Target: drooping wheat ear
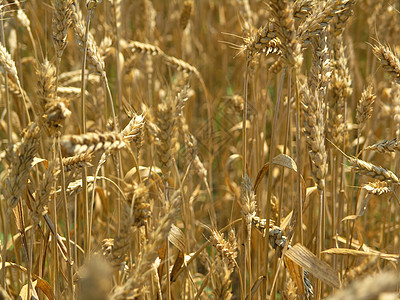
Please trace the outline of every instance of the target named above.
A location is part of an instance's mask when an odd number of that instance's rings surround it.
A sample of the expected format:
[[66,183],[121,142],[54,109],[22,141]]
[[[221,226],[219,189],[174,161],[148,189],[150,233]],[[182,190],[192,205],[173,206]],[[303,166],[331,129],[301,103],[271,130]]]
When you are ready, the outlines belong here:
[[24,131],[22,141],[16,153],[15,152],[11,154],[11,169],[8,177],[5,182],[5,185],[2,190],[3,195],[6,200],[9,207],[14,208],[17,204],[26,186],[33,160],[38,150],[39,144],[39,127],[35,123],[31,123]]
[[368,184],[363,185],[363,188],[367,190],[368,192],[368,193],[376,195],[383,195],[381,194],[392,192],[392,189],[389,187],[387,182],[383,181],[377,181],[373,182],[369,182]]
[[250,177],[246,173],[241,184],[241,193],[240,202],[243,216],[244,216],[247,227],[248,234],[250,237],[251,231],[251,227],[253,220],[253,219],[256,215],[256,196],[253,189],[252,184]]
[[186,0],[184,3],[182,11],[180,16],[179,23],[181,29],[184,30],[188,24],[188,23],[190,19],[194,4],[193,0]]
[[270,0],[268,4],[271,15],[273,18],[274,29],[277,35],[281,42],[282,60],[288,67],[294,67],[297,69],[299,69],[302,63],[301,45],[297,39],[294,21],[293,11],[294,7],[292,1],[282,0]]
[[123,148],[125,144],[123,137],[121,134],[115,132],[101,133],[96,133],[92,132],[87,134],[77,135],[64,135],[61,140],[61,143],[67,152],[67,153],[77,155],[87,152],[93,152],[100,151],[111,152],[111,151]]
[[165,100],[158,105],[158,120],[157,124],[159,128],[158,137],[158,145],[157,149],[161,165],[161,168],[164,178],[168,178],[172,168],[173,159],[175,154],[176,146],[176,126],[178,114],[177,113],[177,105],[176,98],[171,96],[167,96]]
[[312,163],[312,171],[313,177],[317,184],[319,192],[323,191],[325,184],[325,177],[327,170],[327,156],[325,146],[325,128],[323,104],[324,99],[319,97],[318,91],[313,91],[303,84],[300,89],[302,98],[302,106],[304,114],[304,131],[309,149],[309,153]]
[[190,74],[194,74],[199,78],[201,79],[202,78],[197,68],[182,60],[175,57],[164,54],[163,56],[162,56],[165,62],[175,68],[179,71]]
[[125,188],[126,196],[128,200],[130,206],[133,205],[133,225],[139,227],[145,225],[149,219],[151,215],[150,205],[149,200],[149,186],[147,186],[143,183],[138,184],[134,183],[133,185],[129,185]]
[[360,174],[374,178],[378,180],[390,183],[390,182],[399,183],[399,180],[397,176],[392,172],[379,166],[377,166],[365,161],[351,157],[347,157],[347,158],[353,169]]
[[263,26],[258,29],[249,32],[248,36],[243,38],[244,43],[241,47],[242,51],[246,52],[247,59],[249,60],[254,59],[256,55],[263,54],[267,55],[272,54],[281,54],[280,48],[282,47],[280,39],[277,37],[277,33],[275,32],[273,23],[268,22]]
[[32,207],[32,211],[30,213],[32,220],[34,228],[38,225],[42,216],[47,213],[48,209],[48,204],[51,198],[56,192],[54,183],[57,181],[57,177],[59,173],[59,170],[57,170],[57,164],[55,161],[51,161],[49,164],[44,176],[40,182],[39,188],[36,193],[35,200],[31,203]]
[[194,73],[198,78],[202,79],[202,78],[199,72],[195,67],[184,61],[175,57],[165,54],[159,47],[151,44],[142,43],[137,41],[133,41],[128,44],[127,49],[131,49],[132,53],[138,52],[139,53],[152,55],[161,57],[164,61],[166,63],[170,65],[178,70],[189,74]]
[[[59,75],[59,84],[65,87],[76,85],[81,83],[81,70],[76,70],[68,72],[64,72]],[[98,85],[100,82],[101,77],[98,74],[94,73],[89,74],[88,70],[85,70],[85,74],[87,74],[87,82],[94,85]]]
[[131,120],[127,125],[122,131],[121,134],[123,135],[124,139],[125,142],[129,143],[133,142],[135,145],[139,153],[144,141],[144,128],[145,124],[144,115],[136,115],[135,113]]
[[353,7],[356,1],[354,0],[342,0],[338,1],[338,5],[336,7],[336,12],[333,16],[333,17],[330,21],[330,30],[332,35],[336,37],[342,34],[344,30],[348,20],[353,14]]
[[400,151],[400,143],[397,138],[396,138],[389,140],[385,140],[381,142],[377,143],[374,144],[366,147],[365,150],[371,150],[376,151],[381,153],[385,153],[390,152]]
[[46,58],[45,61],[37,67],[36,73],[37,75],[37,91],[36,93],[38,97],[39,101],[39,106],[37,112],[41,116],[45,111],[45,106],[49,103],[55,99],[56,79],[56,70],[54,66]]
[[372,116],[373,106],[376,97],[373,92],[373,88],[370,84],[362,93],[362,94],[357,106],[356,120],[359,126],[358,131],[359,136],[365,126],[368,119]]
[[168,202],[169,206],[166,215],[162,217],[156,226],[154,231],[150,233],[148,243],[143,247],[138,261],[136,262],[134,270],[131,276],[124,285],[116,288],[110,298],[111,300],[130,299],[134,295],[138,295],[142,289],[146,288],[146,282],[149,282],[148,277],[152,269],[151,265],[158,256],[158,251],[168,235],[175,218],[178,211],[180,202],[179,193],[174,193]]
[[127,49],[129,49],[133,52],[132,53],[138,52],[139,53],[153,55],[158,55],[160,56],[164,54],[164,52],[157,46],[150,44],[143,43],[136,41],[132,41],[128,44]]
[[[60,98],[61,97],[69,99],[77,99],[81,94],[81,89],[79,88],[67,86],[59,86],[57,90],[57,94]],[[85,91],[85,94],[87,98],[92,97],[92,95],[87,91]]]
[[229,234],[228,241],[224,240],[224,235],[216,230],[212,230],[212,234],[210,238],[213,245],[217,250],[218,254],[222,260],[226,263],[226,265],[231,272],[236,267],[236,262],[235,260],[237,256],[237,244],[234,231],[230,231]]
[[[88,62],[96,71],[98,73],[104,78],[106,77],[105,72],[105,64],[101,57],[99,49],[94,39],[94,38],[90,32],[88,32],[87,43],[87,54]],[[72,5],[72,10],[71,19],[76,41],[81,51],[84,51],[85,39],[85,26],[80,11],[78,11],[76,5]],[[92,2],[97,2],[96,0]]]
[[213,263],[212,268],[212,280],[213,288],[212,292],[215,299],[222,300],[230,300],[232,297],[232,292],[231,281],[230,277],[232,273],[232,270],[230,270],[225,262],[218,256],[216,256]]
[[391,49],[389,45],[382,45],[382,44],[378,42],[377,45],[372,45],[372,50],[375,55],[379,60],[380,61],[383,68],[386,72],[388,72],[392,79],[395,83],[400,83],[400,61],[398,58],[397,54]]
[[91,161],[93,158],[93,153],[89,152],[86,152],[81,154],[69,157],[67,157],[63,158],[63,161],[64,171],[67,172],[77,169],[85,167],[90,167],[92,166]]
[[312,64],[311,68],[309,81],[309,85],[311,89],[318,92],[322,100],[326,94],[328,85],[332,74],[331,67],[331,61],[329,55],[327,44],[327,37],[324,29],[324,31],[321,34],[311,39],[314,51],[312,53]]
[[68,29],[71,24],[71,16],[72,10],[71,8],[72,4],[72,0],[55,0],[55,10],[53,15],[52,26],[52,35],[53,41],[55,48],[57,57],[61,58],[64,51],[67,45],[67,35]]

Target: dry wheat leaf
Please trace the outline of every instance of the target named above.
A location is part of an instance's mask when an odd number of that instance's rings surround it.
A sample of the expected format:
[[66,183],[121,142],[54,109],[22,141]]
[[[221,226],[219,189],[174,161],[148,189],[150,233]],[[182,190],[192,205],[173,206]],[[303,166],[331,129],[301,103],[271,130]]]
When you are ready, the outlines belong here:
[[345,255],[360,256],[377,256],[383,259],[390,261],[398,262],[400,260],[400,256],[395,254],[387,254],[376,251],[372,252],[368,252],[360,250],[351,249],[343,248],[333,248],[322,251],[322,253],[327,254]]
[[[297,173],[297,166],[295,162],[292,158],[284,154],[280,154],[272,159],[271,165],[275,165],[285,167]],[[296,200],[292,216],[290,220],[289,226],[287,232],[287,238],[290,240],[295,229],[297,225],[298,213],[299,208]],[[257,188],[263,178],[269,169],[271,163],[266,163],[259,171],[256,178],[253,189],[256,194]],[[303,204],[306,197],[306,186],[303,178],[300,173],[301,183],[302,196]]]
[[37,157],[34,157],[32,162],[31,167],[35,166],[37,164],[42,162],[46,169],[48,168],[48,161],[45,159]]
[[296,172],[297,172],[297,165],[293,159],[289,156],[284,154],[280,154],[273,158],[272,163],[273,164],[278,165],[289,168],[290,169]]
[[251,289],[250,298],[248,294],[245,299],[247,300],[249,299],[253,299],[254,296],[262,282],[266,279],[266,276],[262,276],[264,275],[258,277],[258,278],[254,283]]
[[[124,178],[124,181],[130,183],[135,181],[136,173],[136,167],[133,167],[127,172]],[[149,167],[139,166],[140,174],[141,177],[144,178],[148,178],[150,173],[150,169]],[[153,176],[159,177],[158,174],[162,174],[161,169],[156,166],[152,166],[151,171],[151,175]]]
[[180,269],[185,259],[185,258],[184,254],[180,251],[179,251],[176,258],[172,269],[170,275],[170,279],[172,280]]
[[348,220],[354,220],[360,217],[361,216],[355,215],[350,215],[345,217],[340,221],[342,222]]
[[306,199],[308,199],[312,194],[318,190],[317,187],[318,186],[314,186],[312,187],[307,187],[306,190]]
[[[164,241],[162,245],[159,249],[158,252],[160,260],[162,262],[164,261],[167,251],[167,247],[168,245],[166,241]],[[163,268],[163,263],[160,263],[159,268],[158,267],[159,274],[162,274]]]
[[285,255],[290,259],[297,264],[302,267],[315,277],[319,279],[325,283],[335,288],[340,288],[341,284],[339,279],[338,274],[332,267],[325,262],[319,259],[309,250],[300,244],[295,244],[292,248],[288,249]]
[[363,188],[360,192],[359,195],[359,199],[357,202],[357,211],[356,215],[361,216],[363,216],[367,207],[368,204],[372,196],[372,195],[367,193],[367,190]]
[[[37,288],[41,289],[42,291],[47,297],[50,300],[54,299],[54,295],[52,289],[50,285],[47,281],[35,274],[32,274],[33,279],[35,279],[35,283]],[[10,262],[6,262],[5,264],[5,268],[15,268],[13,269],[19,270],[25,273],[27,273],[27,269],[26,268],[15,263]],[[1,264],[0,266],[0,271],[1,269]]]
[[170,243],[171,243],[176,247],[183,253],[185,253],[185,238],[183,233],[178,227],[173,224],[172,223],[171,229],[168,235],[168,239]]
[[[275,165],[285,167],[297,173],[297,166],[295,162],[292,158],[287,155],[283,154],[280,154],[275,157],[274,157],[272,161],[272,165]],[[270,163],[266,163],[259,171],[256,178],[253,189],[255,193],[256,193],[258,185],[262,182],[261,181],[265,175],[268,171],[270,166]],[[302,185],[302,190],[303,198],[304,200],[306,196],[306,192],[305,183],[303,177],[301,177]]]
[[[24,300],[28,299],[29,289],[28,284],[25,284],[21,289],[19,295],[17,299],[20,300]],[[38,300],[39,298],[35,289],[37,284],[37,282],[36,280],[32,282],[32,289],[30,289],[30,293],[31,297],[30,299],[35,300],[37,299]]]
[[297,294],[300,295],[304,295],[305,293],[304,281],[303,276],[303,271],[301,267],[297,264],[287,257],[284,257],[284,261],[291,278],[295,283],[297,287]]
[[292,211],[281,221],[280,228],[284,231],[289,224],[293,214],[293,211]]
[[52,290],[48,282],[40,279],[41,280],[37,280],[37,288],[38,288],[46,295],[49,300],[52,300],[53,298],[52,294],[53,296]]
[[[370,247],[361,241],[357,241],[359,240],[353,238],[351,245],[351,247],[352,247],[358,250],[362,249],[363,251],[368,253],[372,253],[376,255],[384,255],[384,253],[382,253],[376,250],[371,249]],[[334,237],[334,239],[337,239],[337,241],[343,244],[345,244],[347,243],[346,238],[339,236],[338,237]]]

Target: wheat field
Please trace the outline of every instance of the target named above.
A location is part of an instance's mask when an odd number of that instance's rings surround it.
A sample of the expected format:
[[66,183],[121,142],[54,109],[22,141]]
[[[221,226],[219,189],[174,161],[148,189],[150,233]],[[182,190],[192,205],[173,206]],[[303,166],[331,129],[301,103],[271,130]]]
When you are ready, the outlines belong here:
[[400,282],[400,199],[400,58],[400,2],[392,0],[88,0],[2,0],[0,7],[0,299],[314,299],[400,299]]

